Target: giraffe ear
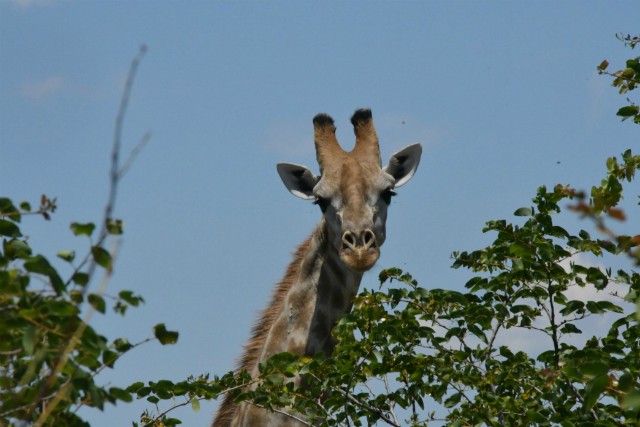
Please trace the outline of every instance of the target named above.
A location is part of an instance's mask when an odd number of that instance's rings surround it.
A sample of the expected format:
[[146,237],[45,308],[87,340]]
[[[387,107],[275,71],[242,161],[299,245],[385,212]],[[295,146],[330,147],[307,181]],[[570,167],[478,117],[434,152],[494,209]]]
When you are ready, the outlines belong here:
[[385,166],[383,170],[387,173],[393,176],[396,181],[394,187],[397,188],[403,185],[409,181],[415,173],[419,165],[422,152],[421,144],[415,144],[404,148],[391,156],[387,166]]
[[286,188],[294,195],[305,200],[314,200],[313,190],[319,179],[306,167],[294,164],[286,163],[277,163],[277,170]]

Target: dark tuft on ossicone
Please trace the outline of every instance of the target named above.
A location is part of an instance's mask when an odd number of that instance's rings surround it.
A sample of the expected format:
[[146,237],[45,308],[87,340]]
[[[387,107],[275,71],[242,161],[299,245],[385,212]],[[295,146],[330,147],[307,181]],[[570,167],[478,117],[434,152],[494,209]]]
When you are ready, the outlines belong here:
[[370,109],[361,108],[363,109],[358,109],[353,115],[351,118],[351,122],[353,126],[355,126],[361,123],[364,123],[372,119],[372,113]]
[[335,124],[332,118],[332,117],[325,113],[318,113],[313,119],[313,121],[314,125],[322,127]]

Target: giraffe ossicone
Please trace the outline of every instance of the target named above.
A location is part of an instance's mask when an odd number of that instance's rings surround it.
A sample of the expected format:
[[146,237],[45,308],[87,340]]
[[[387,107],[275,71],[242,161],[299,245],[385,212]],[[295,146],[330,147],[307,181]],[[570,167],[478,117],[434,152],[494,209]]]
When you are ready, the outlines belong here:
[[[336,138],[334,121],[329,115],[322,113],[315,116],[313,120],[316,155],[321,174],[315,175],[308,167],[287,163],[277,164],[277,170],[286,188],[294,195],[305,200],[312,200],[322,211],[322,219],[310,237],[300,245],[282,280],[274,290],[270,303],[259,316],[238,367],[254,376],[258,375],[258,366],[274,354],[285,352],[310,356],[321,352],[330,355],[335,345],[331,332],[337,320],[350,310],[364,272],[373,267],[380,255],[380,249],[386,238],[387,211],[395,189],[407,183],[415,173],[420,161],[422,149],[420,144],[411,145],[393,154],[386,165],[382,168],[378,140],[370,109],[358,109],[351,118],[356,140],[353,150],[347,152],[341,148]],[[304,426],[304,415],[269,411],[247,402],[236,402],[228,395],[219,408],[212,427],[251,427],[262,426],[295,427]]]

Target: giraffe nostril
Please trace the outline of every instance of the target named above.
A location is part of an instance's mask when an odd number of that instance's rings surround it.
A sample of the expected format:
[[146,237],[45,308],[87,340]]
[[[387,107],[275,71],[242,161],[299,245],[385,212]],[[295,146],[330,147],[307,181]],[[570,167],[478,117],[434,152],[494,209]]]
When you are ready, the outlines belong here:
[[349,231],[345,231],[342,237],[342,248],[345,249],[350,249],[355,250],[357,246],[357,242],[356,237],[353,232]]
[[372,230],[368,229],[365,229],[362,234],[362,239],[364,247],[368,249],[370,248],[374,248],[377,246],[376,239],[375,235]]

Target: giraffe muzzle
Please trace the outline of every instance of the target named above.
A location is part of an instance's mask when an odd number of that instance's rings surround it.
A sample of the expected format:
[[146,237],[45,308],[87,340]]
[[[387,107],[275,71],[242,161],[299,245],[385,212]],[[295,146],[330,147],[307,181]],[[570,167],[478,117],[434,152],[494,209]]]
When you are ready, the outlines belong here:
[[365,271],[371,268],[375,263],[379,257],[380,253],[376,237],[372,230],[368,229],[359,232],[347,231],[342,234],[342,244],[340,252],[340,257],[347,266],[357,271]]

